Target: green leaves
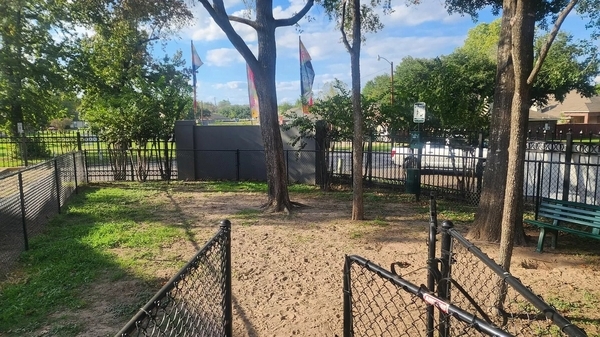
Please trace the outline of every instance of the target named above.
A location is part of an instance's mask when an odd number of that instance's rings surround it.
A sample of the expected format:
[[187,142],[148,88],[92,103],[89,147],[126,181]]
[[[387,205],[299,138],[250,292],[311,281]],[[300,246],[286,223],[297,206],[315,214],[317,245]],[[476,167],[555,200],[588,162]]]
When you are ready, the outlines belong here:
[[49,119],[57,115],[61,109],[59,101],[54,98],[66,87],[64,62],[65,58],[62,48],[65,42],[56,40],[52,33],[60,28],[59,4],[55,2],[35,1],[5,0],[0,5],[1,18],[0,19],[0,129],[16,135],[16,123],[23,122],[26,129],[37,129],[46,124]]

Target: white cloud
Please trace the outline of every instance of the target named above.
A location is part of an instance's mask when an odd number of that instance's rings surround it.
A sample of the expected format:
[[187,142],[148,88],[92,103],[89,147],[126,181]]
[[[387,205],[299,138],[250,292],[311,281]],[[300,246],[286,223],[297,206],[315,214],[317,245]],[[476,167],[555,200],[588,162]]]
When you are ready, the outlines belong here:
[[239,81],[232,81],[224,83],[219,83],[212,85],[213,88],[218,89],[233,89],[231,90],[238,89],[247,88],[247,82]]
[[283,19],[291,17],[301,10],[305,5],[306,2],[303,0],[289,0],[289,6],[285,8],[281,6],[276,6],[273,10],[273,14],[276,19]]
[[382,22],[387,26],[406,26],[404,27],[417,26],[428,22],[443,23],[453,23],[461,20],[465,20],[466,18],[458,14],[449,15],[442,2],[431,0],[426,0],[417,5],[412,5],[400,4],[392,7],[394,12],[389,15],[381,15]]
[[226,67],[230,66],[234,63],[245,62],[237,50],[233,48],[220,48],[218,49],[213,49],[208,51],[206,57],[206,62],[211,66],[222,67]]

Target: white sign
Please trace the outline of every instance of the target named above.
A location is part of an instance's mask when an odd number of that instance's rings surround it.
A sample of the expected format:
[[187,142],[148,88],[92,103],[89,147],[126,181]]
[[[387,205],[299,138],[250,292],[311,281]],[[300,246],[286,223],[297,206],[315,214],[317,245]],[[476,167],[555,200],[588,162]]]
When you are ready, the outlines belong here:
[[425,122],[426,108],[426,103],[422,102],[418,102],[414,104],[414,109],[413,122],[416,123],[423,123]]
[[23,124],[20,122],[18,122],[17,125],[17,129],[19,134],[23,134],[24,130],[23,129]]

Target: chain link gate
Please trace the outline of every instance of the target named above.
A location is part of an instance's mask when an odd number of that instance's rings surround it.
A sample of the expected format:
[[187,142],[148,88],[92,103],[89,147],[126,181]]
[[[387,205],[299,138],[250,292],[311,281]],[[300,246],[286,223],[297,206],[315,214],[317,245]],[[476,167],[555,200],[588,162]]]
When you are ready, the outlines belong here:
[[[565,318],[528,287],[502,268],[454,229],[451,221],[444,221],[442,227],[438,226],[435,198],[430,198],[430,221],[428,242],[427,285],[417,286],[401,277],[392,265],[389,271],[359,256],[346,256],[344,268],[344,337],[363,336],[439,336],[443,337],[458,336],[564,336],[579,337],[588,336],[585,332]],[[441,234],[440,258],[436,257],[437,234]]]

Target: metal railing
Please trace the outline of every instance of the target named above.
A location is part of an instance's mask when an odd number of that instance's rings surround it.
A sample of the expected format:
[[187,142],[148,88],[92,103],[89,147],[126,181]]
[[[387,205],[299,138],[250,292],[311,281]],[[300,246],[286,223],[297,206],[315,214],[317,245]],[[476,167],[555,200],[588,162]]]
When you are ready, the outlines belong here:
[[86,153],[86,162],[90,181],[136,180],[140,181],[153,180],[169,180],[177,176],[177,167],[174,162],[175,152],[173,141],[164,142],[154,141],[139,149],[134,147],[125,149],[116,149],[96,135],[87,131],[42,131],[23,134],[18,137],[0,136],[0,167],[21,168],[50,160],[55,157],[77,151]]
[[[576,140],[573,135],[567,134],[564,139],[544,141],[531,141],[527,143],[527,152],[524,164],[524,181],[523,194],[526,202],[533,204],[540,197],[547,197],[596,205],[600,200],[600,143],[584,143],[585,139]],[[469,150],[450,151],[446,148],[447,153],[432,151],[419,154],[420,162],[427,164],[419,169],[418,183],[424,193],[431,192],[465,202],[474,205],[478,204],[483,183],[483,171],[486,163],[485,150],[481,151],[483,156],[479,158],[477,148]],[[389,143],[379,142],[370,153],[366,144],[363,150],[363,176],[365,183],[390,188],[407,189],[407,173],[410,168],[404,162],[393,159]],[[333,178],[349,183],[353,174],[351,142],[338,142],[333,149],[329,148],[327,155],[327,171]]]
[[[432,293],[424,286],[419,287],[404,279],[393,271],[391,272],[359,256],[346,256],[344,270],[344,336],[433,336],[446,330],[446,321],[452,318],[460,332],[452,336],[488,335],[493,336],[511,336],[489,323],[445,300]],[[434,311],[429,312],[428,307],[437,310],[440,316],[433,315]]]
[[[587,336],[585,332],[558,313],[554,308],[537,295],[528,287],[523,284],[455,230],[451,221],[444,221],[441,227],[442,239],[442,257],[447,256],[447,261],[442,260],[440,264],[448,266],[446,273],[442,272],[443,283],[438,282],[438,286],[444,286],[443,292],[446,298],[451,299],[453,303],[473,312],[486,321],[492,323],[515,336],[543,336],[552,335],[575,336]],[[445,251],[444,242],[448,242],[449,251]]]
[[154,296],[114,337],[137,336],[199,336],[214,337],[221,336],[232,337],[231,252],[231,223],[227,220],[223,220],[220,224],[220,228],[216,235],[160,290]]
[[[454,229],[451,221],[444,221],[440,229],[437,223],[437,213],[433,196],[430,201],[430,218],[426,285],[417,286],[400,277],[392,265],[390,272],[359,256],[346,256],[344,270],[344,336],[439,336],[444,337],[481,335],[504,336],[565,336],[578,337],[587,336],[585,332],[561,315],[558,311],[496,263]],[[441,244],[439,255],[436,245],[437,237],[441,232]]]
[[87,183],[85,166],[83,153],[77,152],[56,157],[52,160],[29,167],[20,171],[4,175],[0,179],[0,272],[3,274],[9,271],[11,267],[21,252],[28,249],[29,237],[41,232],[46,224],[52,216],[61,212],[61,208],[73,193],[77,193],[80,185]]

